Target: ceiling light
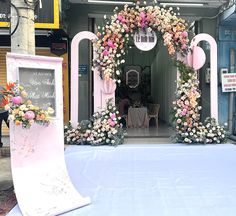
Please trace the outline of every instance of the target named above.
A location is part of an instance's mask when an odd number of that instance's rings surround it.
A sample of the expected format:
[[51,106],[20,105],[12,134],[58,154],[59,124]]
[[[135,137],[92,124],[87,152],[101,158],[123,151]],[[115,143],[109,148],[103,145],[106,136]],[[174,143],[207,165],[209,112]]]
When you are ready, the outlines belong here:
[[164,3],[166,2],[161,2],[160,5],[165,6],[179,6],[194,7],[201,7],[205,5],[204,3],[181,3],[173,2],[169,3],[171,2],[168,2]]
[[89,3],[96,3],[101,4],[105,4],[109,5],[107,4],[114,5],[124,5],[125,4],[130,5],[134,5],[134,3],[129,1],[125,2],[127,1],[112,1],[98,0],[88,0]]

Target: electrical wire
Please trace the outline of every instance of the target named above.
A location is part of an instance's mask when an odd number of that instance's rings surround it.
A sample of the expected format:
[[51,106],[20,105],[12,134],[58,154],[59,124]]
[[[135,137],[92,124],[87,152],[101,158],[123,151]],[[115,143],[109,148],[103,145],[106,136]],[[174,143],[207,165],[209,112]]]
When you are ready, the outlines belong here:
[[19,25],[19,22],[20,16],[18,8],[13,4],[10,2],[11,8],[12,6],[15,10],[16,12],[17,22],[16,20],[16,25],[13,31],[11,31],[11,26],[10,29],[10,36],[12,36],[16,31]]

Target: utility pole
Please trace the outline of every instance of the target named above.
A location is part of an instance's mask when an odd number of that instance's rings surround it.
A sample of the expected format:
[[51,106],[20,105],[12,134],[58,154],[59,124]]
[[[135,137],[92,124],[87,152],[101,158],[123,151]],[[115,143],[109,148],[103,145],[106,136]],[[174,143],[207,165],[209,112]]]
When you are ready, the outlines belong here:
[[11,0],[11,52],[16,53],[26,54],[30,54],[34,55],[35,53],[35,37],[34,16],[34,11],[37,0]]

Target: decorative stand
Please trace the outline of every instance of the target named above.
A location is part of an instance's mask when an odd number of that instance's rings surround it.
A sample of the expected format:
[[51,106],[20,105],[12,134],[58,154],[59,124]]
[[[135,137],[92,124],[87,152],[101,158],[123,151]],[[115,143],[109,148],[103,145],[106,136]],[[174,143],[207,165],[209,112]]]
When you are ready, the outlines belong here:
[[[24,55],[9,53],[7,55],[7,68],[8,82],[19,82],[19,85],[24,80],[22,75],[27,73],[29,80],[28,84],[37,96],[38,103],[44,103],[43,97],[54,96],[54,98],[49,100],[52,104],[54,100],[56,114],[49,126],[43,126],[34,124],[28,129],[24,129],[20,126],[16,126],[11,121],[10,128],[10,137],[11,159],[13,181],[18,204],[23,215],[41,216],[44,215],[56,215],[81,207],[90,203],[90,199],[82,197],[76,190],[71,182],[66,169],[64,154],[63,119],[62,86],[62,59],[58,58],[39,56]],[[49,84],[41,92],[37,91],[37,87],[33,88],[35,83],[40,84]],[[46,74],[51,74],[53,81],[48,82],[48,77],[44,78]],[[34,76],[31,75],[31,70]]]

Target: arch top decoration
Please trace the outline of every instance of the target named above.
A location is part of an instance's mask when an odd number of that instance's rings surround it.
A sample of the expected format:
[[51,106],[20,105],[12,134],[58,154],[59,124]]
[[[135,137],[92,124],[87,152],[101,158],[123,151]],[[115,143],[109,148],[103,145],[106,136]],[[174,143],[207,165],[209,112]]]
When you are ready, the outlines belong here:
[[159,32],[163,39],[164,45],[167,47],[169,55],[174,56],[176,52],[180,52],[183,56],[187,53],[189,40],[187,30],[187,23],[182,19],[177,17],[172,8],[162,8],[156,5],[150,6],[142,6],[137,1],[135,6],[131,6],[125,5],[122,11],[117,8],[114,11],[114,15],[109,19],[105,19],[105,24],[102,28],[98,29],[97,35],[98,39],[93,43],[96,50],[97,56],[94,60],[94,66],[99,66],[100,70],[100,75],[102,79],[113,79],[119,82],[118,76],[120,73],[120,64],[124,63],[123,55],[125,55],[126,51],[125,49],[130,39],[128,38],[141,29],[145,32]]

